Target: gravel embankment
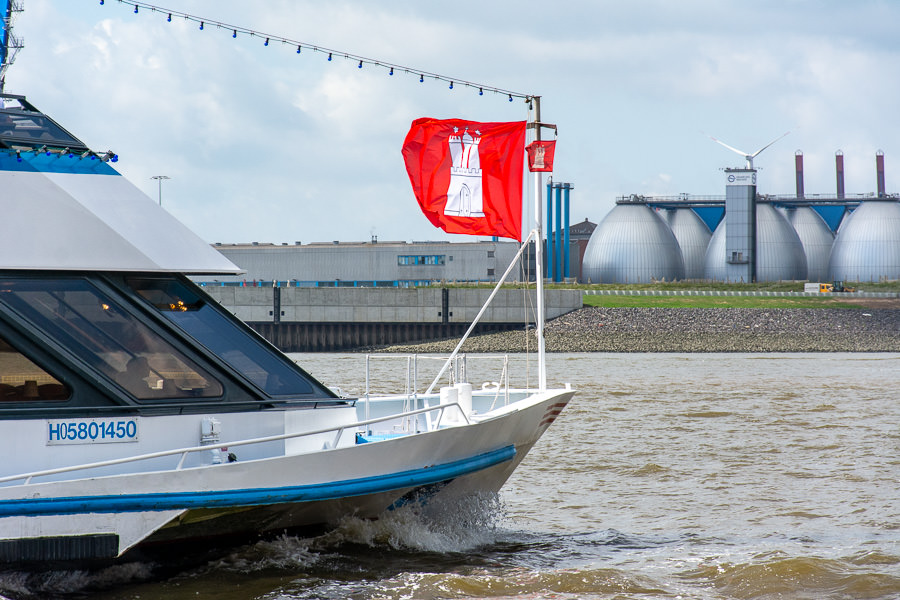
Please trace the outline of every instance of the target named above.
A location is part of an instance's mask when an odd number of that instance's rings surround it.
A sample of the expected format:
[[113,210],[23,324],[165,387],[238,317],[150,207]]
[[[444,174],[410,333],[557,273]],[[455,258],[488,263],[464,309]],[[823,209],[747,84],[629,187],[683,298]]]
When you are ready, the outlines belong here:
[[[687,308],[582,308],[547,323],[545,340],[547,352],[900,352],[900,309],[801,309]],[[522,330],[473,337],[466,342],[463,352],[523,352],[526,348],[526,333]],[[381,350],[393,352],[449,353],[459,341],[455,339],[414,345],[393,346]],[[532,330],[527,335],[529,349],[534,350],[534,334]]]

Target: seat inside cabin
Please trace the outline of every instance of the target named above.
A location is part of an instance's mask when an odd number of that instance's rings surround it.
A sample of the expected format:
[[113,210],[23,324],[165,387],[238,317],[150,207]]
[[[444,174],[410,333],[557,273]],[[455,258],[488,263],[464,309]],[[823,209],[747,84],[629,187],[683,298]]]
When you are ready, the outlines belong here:
[[0,402],[23,402],[45,400],[65,400],[71,394],[66,386],[45,370],[27,358],[4,339],[0,338]]

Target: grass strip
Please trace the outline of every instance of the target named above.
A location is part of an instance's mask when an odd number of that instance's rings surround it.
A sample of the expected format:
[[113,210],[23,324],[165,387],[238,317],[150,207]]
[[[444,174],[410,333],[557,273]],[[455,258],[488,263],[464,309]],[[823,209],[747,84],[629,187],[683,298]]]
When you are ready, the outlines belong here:
[[810,297],[766,297],[744,296],[618,296],[584,295],[583,300],[584,306],[607,307],[715,308],[757,308],[764,309],[787,308],[847,308],[858,309],[863,307],[839,298],[827,297],[820,298]]

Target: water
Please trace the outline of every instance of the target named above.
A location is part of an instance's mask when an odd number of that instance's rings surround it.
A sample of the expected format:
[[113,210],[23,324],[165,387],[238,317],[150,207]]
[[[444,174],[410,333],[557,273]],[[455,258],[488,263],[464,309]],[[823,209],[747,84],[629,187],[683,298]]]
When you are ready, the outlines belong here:
[[[579,393],[523,463],[498,498],[476,498],[428,520],[412,511],[400,511],[377,523],[347,519],[333,531],[314,538],[284,538],[244,548],[202,568],[161,579],[151,565],[131,565],[97,573],[0,574],[0,593],[10,597],[82,597],[120,599],[194,598],[292,600],[319,598],[360,599],[516,598],[591,599],[896,599],[900,590],[900,354],[569,354],[548,356],[551,383],[571,382]],[[364,356],[311,354],[297,356],[312,373],[350,394],[364,391]],[[469,363],[471,381],[498,380],[496,372],[481,372]],[[516,372],[525,359],[516,355],[511,371]],[[382,378],[382,360],[372,366]],[[403,375],[389,385],[403,386]]]

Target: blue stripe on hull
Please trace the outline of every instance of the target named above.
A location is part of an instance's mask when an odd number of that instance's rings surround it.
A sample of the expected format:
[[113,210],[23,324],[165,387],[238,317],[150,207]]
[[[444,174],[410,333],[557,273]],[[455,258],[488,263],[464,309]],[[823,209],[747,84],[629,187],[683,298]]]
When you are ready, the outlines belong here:
[[237,507],[328,500],[365,495],[437,483],[479,471],[512,460],[516,453],[515,447],[511,445],[476,456],[444,464],[384,475],[327,483],[286,487],[164,493],[128,494],[109,496],[93,496],[0,500],[0,517],[63,515],[68,514],[136,512],[204,508]]

